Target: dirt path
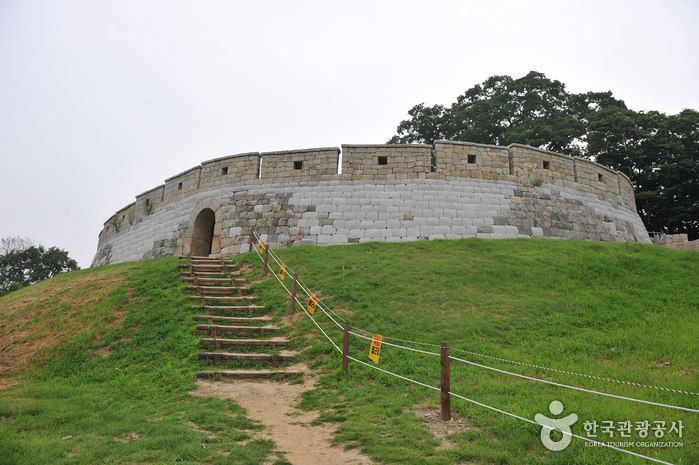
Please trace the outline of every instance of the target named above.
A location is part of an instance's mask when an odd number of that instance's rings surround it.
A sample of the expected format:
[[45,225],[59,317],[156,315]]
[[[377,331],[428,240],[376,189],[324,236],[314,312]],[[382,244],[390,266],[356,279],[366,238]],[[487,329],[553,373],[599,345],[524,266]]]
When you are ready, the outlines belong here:
[[248,416],[263,423],[268,427],[262,432],[262,437],[274,440],[279,450],[286,452],[286,459],[295,465],[305,465],[326,464],[330,465],[353,464],[372,464],[368,457],[359,453],[356,449],[345,451],[342,447],[330,446],[331,435],[334,428],[330,426],[310,426],[310,422],[316,418],[318,414],[304,412],[292,406],[301,393],[313,388],[313,379],[306,378],[305,383],[292,385],[281,382],[257,381],[217,382],[201,380],[197,382],[197,388],[192,394],[202,396],[210,396],[224,399],[228,398],[236,401],[248,411]]

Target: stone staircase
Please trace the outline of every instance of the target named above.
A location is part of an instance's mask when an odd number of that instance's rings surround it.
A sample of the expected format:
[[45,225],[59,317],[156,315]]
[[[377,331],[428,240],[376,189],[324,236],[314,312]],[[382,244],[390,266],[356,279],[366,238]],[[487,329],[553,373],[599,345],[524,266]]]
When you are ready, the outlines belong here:
[[[196,332],[201,335],[200,344],[205,351],[200,351],[197,358],[214,367],[214,371],[199,371],[196,375],[200,378],[259,378],[286,377],[298,375],[300,371],[277,369],[281,363],[293,361],[294,355],[280,353],[280,349],[290,343],[286,338],[274,336],[280,329],[270,324],[272,318],[264,315],[265,308],[255,304],[255,296],[250,294],[250,288],[245,286],[245,280],[233,264],[222,259],[216,258],[191,256],[193,257],[180,257],[180,270],[184,282],[191,285],[186,286],[185,292],[191,294],[190,299],[198,303],[193,308],[197,313],[193,320],[203,323],[196,326]],[[248,367],[256,369],[218,369],[219,363],[227,367]],[[274,369],[263,369],[271,365]]]

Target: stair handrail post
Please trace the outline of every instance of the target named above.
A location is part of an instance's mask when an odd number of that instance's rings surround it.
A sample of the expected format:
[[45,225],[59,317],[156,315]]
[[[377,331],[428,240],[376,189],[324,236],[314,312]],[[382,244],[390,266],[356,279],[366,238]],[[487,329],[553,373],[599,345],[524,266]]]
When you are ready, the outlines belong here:
[[442,421],[448,421],[451,419],[450,408],[450,361],[449,357],[450,351],[450,346],[448,342],[442,342],[440,346],[440,352],[441,358],[440,362],[441,372],[441,417]]
[[342,375],[344,376],[348,368],[348,364],[349,358],[348,360],[349,350],[349,338],[350,324],[347,320],[344,325],[343,342],[342,370]]
[[252,251],[253,247],[254,239],[254,227],[251,227],[250,237],[249,244],[249,252]]

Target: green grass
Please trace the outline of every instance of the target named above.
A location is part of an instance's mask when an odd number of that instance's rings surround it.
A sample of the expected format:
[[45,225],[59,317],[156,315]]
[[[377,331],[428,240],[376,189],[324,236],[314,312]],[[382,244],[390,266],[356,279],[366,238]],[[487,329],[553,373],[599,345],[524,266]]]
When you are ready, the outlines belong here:
[[[639,244],[536,240],[467,240],[399,244],[375,243],[335,247],[297,247],[276,252],[321,298],[354,326],[388,337],[435,344],[450,342],[453,356],[533,377],[644,400],[699,409],[698,397],[610,383],[509,364],[454,351],[460,349],[552,368],[699,393],[699,346],[699,255],[695,253]],[[339,422],[335,441],[360,449],[381,463],[545,463],[549,464],[646,463],[619,452],[588,447],[578,439],[562,452],[550,452],[540,444],[540,427],[452,398],[452,414],[469,425],[467,431],[450,435],[449,448],[435,449],[436,442],[413,411],[419,406],[439,408],[439,393],[351,362],[348,376],[340,377],[340,356],[307,318],[298,323],[297,337],[316,333],[315,344],[304,353],[310,364],[326,373],[316,390],[305,394],[301,407],[321,410],[320,422]],[[683,437],[668,434],[665,440],[684,442],[683,448],[668,449],[632,447],[632,451],[675,463],[699,463],[699,423],[697,414],[644,405],[527,381],[452,361],[452,391],[474,400],[533,420],[537,412],[550,417],[549,403],[557,399],[565,405],[563,416],[573,412],[579,416],[572,433],[584,436],[584,421],[660,421],[684,423]],[[379,367],[435,387],[439,386],[439,358],[384,346]],[[260,285],[259,293],[287,301],[286,293],[274,279]],[[369,341],[352,337],[350,355],[368,362]],[[325,315],[316,311],[315,318],[341,347],[342,335]],[[403,344],[437,353],[438,347]],[[642,438],[633,430],[633,442],[655,440]],[[612,440],[598,435],[599,440],[619,442],[618,431]]]
[[[320,298],[354,326],[388,337],[434,344],[450,342],[452,355],[517,373],[619,395],[699,409],[699,398],[538,370],[458,353],[455,348],[590,375],[699,392],[699,346],[699,254],[637,244],[541,240],[467,240],[394,244],[374,243],[332,247],[300,247],[275,251]],[[174,258],[130,263],[70,273],[0,298],[0,335],[25,331],[11,348],[44,341],[48,344],[21,366],[3,374],[0,383],[18,385],[0,391],[0,463],[271,463],[284,464],[272,442],[250,439],[262,426],[250,420],[235,402],[191,396],[196,372],[207,365],[196,360],[199,348],[191,309]],[[281,333],[320,376],[314,390],[304,393],[299,407],[321,413],[316,423],[338,424],[334,441],[369,454],[376,463],[425,464],[549,464],[648,463],[618,452],[586,446],[576,439],[565,451],[552,452],[542,447],[540,427],[452,398],[452,415],[467,427],[448,426],[456,432],[443,440],[435,439],[415,410],[439,408],[439,393],[350,361],[348,375],[340,376],[341,357],[300,309],[297,321]],[[607,398],[527,381],[452,361],[452,392],[532,420],[537,412],[550,417],[549,402],[558,400],[579,417],[572,433],[583,435],[584,421],[683,421],[684,437],[668,436],[670,441],[683,441],[682,449],[630,448],[636,452],[673,463],[699,463],[699,417],[694,414]],[[439,387],[439,357],[383,346],[379,367],[432,386]],[[288,313],[289,297],[273,277],[252,285],[261,305],[271,309],[276,321]],[[343,334],[317,309],[314,318],[339,345]],[[368,362],[369,341],[351,338],[351,355]],[[261,278],[261,264],[255,253],[233,258],[254,266],[248,278]],[[3,343],[2,360],[17,363]],[[438,347],[413,345],[436,353]]]
[[[247,464],[269,463],[274,451],[273,441],[253,439],[250,435],[264,426],[247,418],[243,409],[233,402],[192,396],[196,370],[204,368],[197,362],[198,338],[194,334],[195,324],[179,273],[177,259],[170,258],[130,263],[69,273],[1,298],[2,328],[6,328],[23,316],[26,321],[20,329],[34,330],[22,342],[40,341],[47,331],[56,334],[57,344],[32,357],[28,369],[6,375],[4,381],[20,383],[0,393],[0,464],[176,463]],[[42,301],[52,303],[44,314],[47,323],[38,329],[27,316],[36,312]],[[78,313],[63,308],[59,302],[78,303],[82,298],[93,300]],[[122,315],[123,323],[115,326],[113,319],[98,319],[99,315]],[[93,289],[95,283],[110,284],[109,289],[100,293]]]

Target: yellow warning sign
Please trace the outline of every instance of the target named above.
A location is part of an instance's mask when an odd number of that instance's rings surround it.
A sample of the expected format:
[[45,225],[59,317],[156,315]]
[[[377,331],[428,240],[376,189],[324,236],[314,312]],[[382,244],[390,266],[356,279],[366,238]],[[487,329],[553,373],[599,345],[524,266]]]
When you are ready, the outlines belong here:
[[285,275],[285,264],[282,264],[280,269],[278,273],[278,277],[282,280],[284,279]]
[[308,301],[308,312],[312,314],[314,313],[317,303],[318,299],[317,298],[314,294],[312,294]]
[[382,337],[381,335],[373,335],[369,354],[369,358],[373,361],[378,364],[379,362],[380,352]]
[[259,246],[258,248],[258,252],[260,253],[264,252],[266,245],[264,241],[260,240]]

